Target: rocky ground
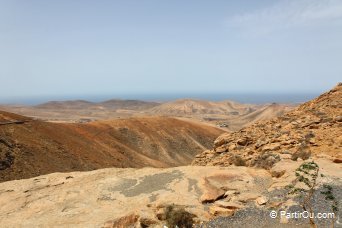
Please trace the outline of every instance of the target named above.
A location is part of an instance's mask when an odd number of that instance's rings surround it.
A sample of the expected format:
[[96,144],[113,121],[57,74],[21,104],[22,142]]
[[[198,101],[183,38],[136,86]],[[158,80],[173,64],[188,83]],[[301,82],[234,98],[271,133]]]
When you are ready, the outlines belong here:
[[215,141],[213,150],[208,150],[196,156],[193,165],[210,165],[227,166],[231,165],[244,166],[252,166],[269,169],[276,163],[285,158],[290,158],[293,160],[300,158],[304,160],[312,156],[323,156],[328,155],[337,163],[342,163],[342,85],[340,84],[332,90],[288,113],[280,117],[267,121],[262,121],[240,130],[236,132],[223,134]]
[[[275,224],[294,224],[298,221],[274,219],[269,219],[269,211],[274,210],[288,210],[296,204],[294,199],[287,195],[283,188],[296,178],[293,172],[302,162],[289,160],[280,162],[273,168],[284,172],[282,176],[277,178],[272,176],[270,172],[262,169],[243,167],[205,167],[191,166],[163,169],[148,168],[138,169],[123,169],[117,168],[105,169],[88,172],[56,173],[29,179],[5,182],[0,184],[0,215],[1,227],[133,227],[160,227],[167,223],[166,209],[169,205],[182,209],[195,216],[193,221],[200,227],[230,227],[229,225],[236,227],[245,227],[244,223],[249,221],[258,227]],[[341,166],[322,158],[317,161],[325,175],[318,181],[326,183],[333,183],[339,191],[335,193],[341,195]]]

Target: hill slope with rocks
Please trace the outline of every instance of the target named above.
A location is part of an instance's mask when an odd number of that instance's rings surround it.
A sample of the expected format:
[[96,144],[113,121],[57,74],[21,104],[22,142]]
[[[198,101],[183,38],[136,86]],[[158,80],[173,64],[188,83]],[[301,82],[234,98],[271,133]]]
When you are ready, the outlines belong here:
[[305,160],[312,156],[321,156],[324,154],[330,157],[337,162],[341,161],[342,157],[342,85],[340,82],[335,88],[313,100],[303,104],[294,110],[280,117],[266,121],[261,121],[240,130],[236,132],[223,134],[214,142],[214,149],[206,151],[196,156],[193,165],[211,165],[228,166],[233,164],[244,166],[254,166],[268,169],[283,158],[290,158],[293,160],[300,158]]
[[224,131],[210,126],[166,117],[146,117],[121,119],[80,124],[62,123],[52,123],[36,120],[22,116],[4,112],[0,112],[0,181],[4,181],[31,177],[54,172],[82,171],[110,167],[169,167],[190,164],[196,154],[211,146],[213,140]]

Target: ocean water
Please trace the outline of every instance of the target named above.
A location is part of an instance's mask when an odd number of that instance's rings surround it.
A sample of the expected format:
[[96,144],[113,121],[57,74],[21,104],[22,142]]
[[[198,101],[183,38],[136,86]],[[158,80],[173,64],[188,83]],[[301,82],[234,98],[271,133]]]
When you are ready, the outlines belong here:
[[28,97],[4,98],[0,98],[0,104],[14,104],[31,105],[35,105],[50,101],[80,100],[85,100],[95,102],[99,102],[112,99],[129,99],[149,101],[165,102],[177,99],[184,99],[184,98],[205,100],[216,101],[228,100],[235,101],[241,103],[261,104],[266,103],[302,103],[310,100],[320,95],[318,93],[314,93],[306,94],[302,93],[274,94],[266,94],[254,93],[244,94],[240,93],[230,94],[179,94],[175,93],[173,94],[124,94],[102,95],[80,95],[58,96],[50,96]]

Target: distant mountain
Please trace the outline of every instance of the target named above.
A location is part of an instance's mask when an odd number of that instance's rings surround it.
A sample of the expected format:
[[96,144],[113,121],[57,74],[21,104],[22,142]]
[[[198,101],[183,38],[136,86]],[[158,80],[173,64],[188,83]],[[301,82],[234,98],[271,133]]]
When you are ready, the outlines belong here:
[[52,101],[35,106],[33,107],[40,109],[94,109],[98,109],[98,108],[114,110],[120,109],[135,110],[142,110],[151,108],[156,106],[160,104],[159,103],[136,100],[128,100],[112,99],[110,100],[96,103],[83,100],[63,101]]
[[160,103],[154,102],[143,101],[137,100],[124,100],[112,99],[110,100],[98,103],[97,104],[97,105],[102,106],[109,109],[118,109],[137,110],[145,110],[160,105]]
[[240,115],[248,113],[254,110],[255,105],[241,104],[231,101],[227,101],[215,102],[202,100],[188,99],[181,99],[165,103],[148,110],[149,112],[154,114],[169,115],[179,115],[177,116],[200,114],[210,114],[231,115]]
[[82,109],[91,107],[95,105],[95,103],[83,100],[73,100],[71,101],[52,101],[38,105],[34,106],[35,108],[46,109]]

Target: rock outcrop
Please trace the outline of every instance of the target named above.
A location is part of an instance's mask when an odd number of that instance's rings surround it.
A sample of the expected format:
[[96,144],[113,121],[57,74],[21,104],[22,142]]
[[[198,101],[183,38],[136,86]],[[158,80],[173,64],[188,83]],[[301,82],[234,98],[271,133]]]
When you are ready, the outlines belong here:
[[[295,160],[300,159],[305,160],[312,156],[328,156],[335,161],[339,161],[342,157],[342,85],[340,82],[335,88],[313,100],[303,104],[294,110],[280,117],[267,121],[258,122],[237,132],[230,133],[226,133],[217,138],[214,144],[214,149],[205,151],[201,154],[197,155],[192,164],[198,165],[231,166],[229,165],[256,167],[267,169],[271,169],[275,164],[283,159],[290,159]],[[272,172],[276,176],[282,175],[280,173]]]

